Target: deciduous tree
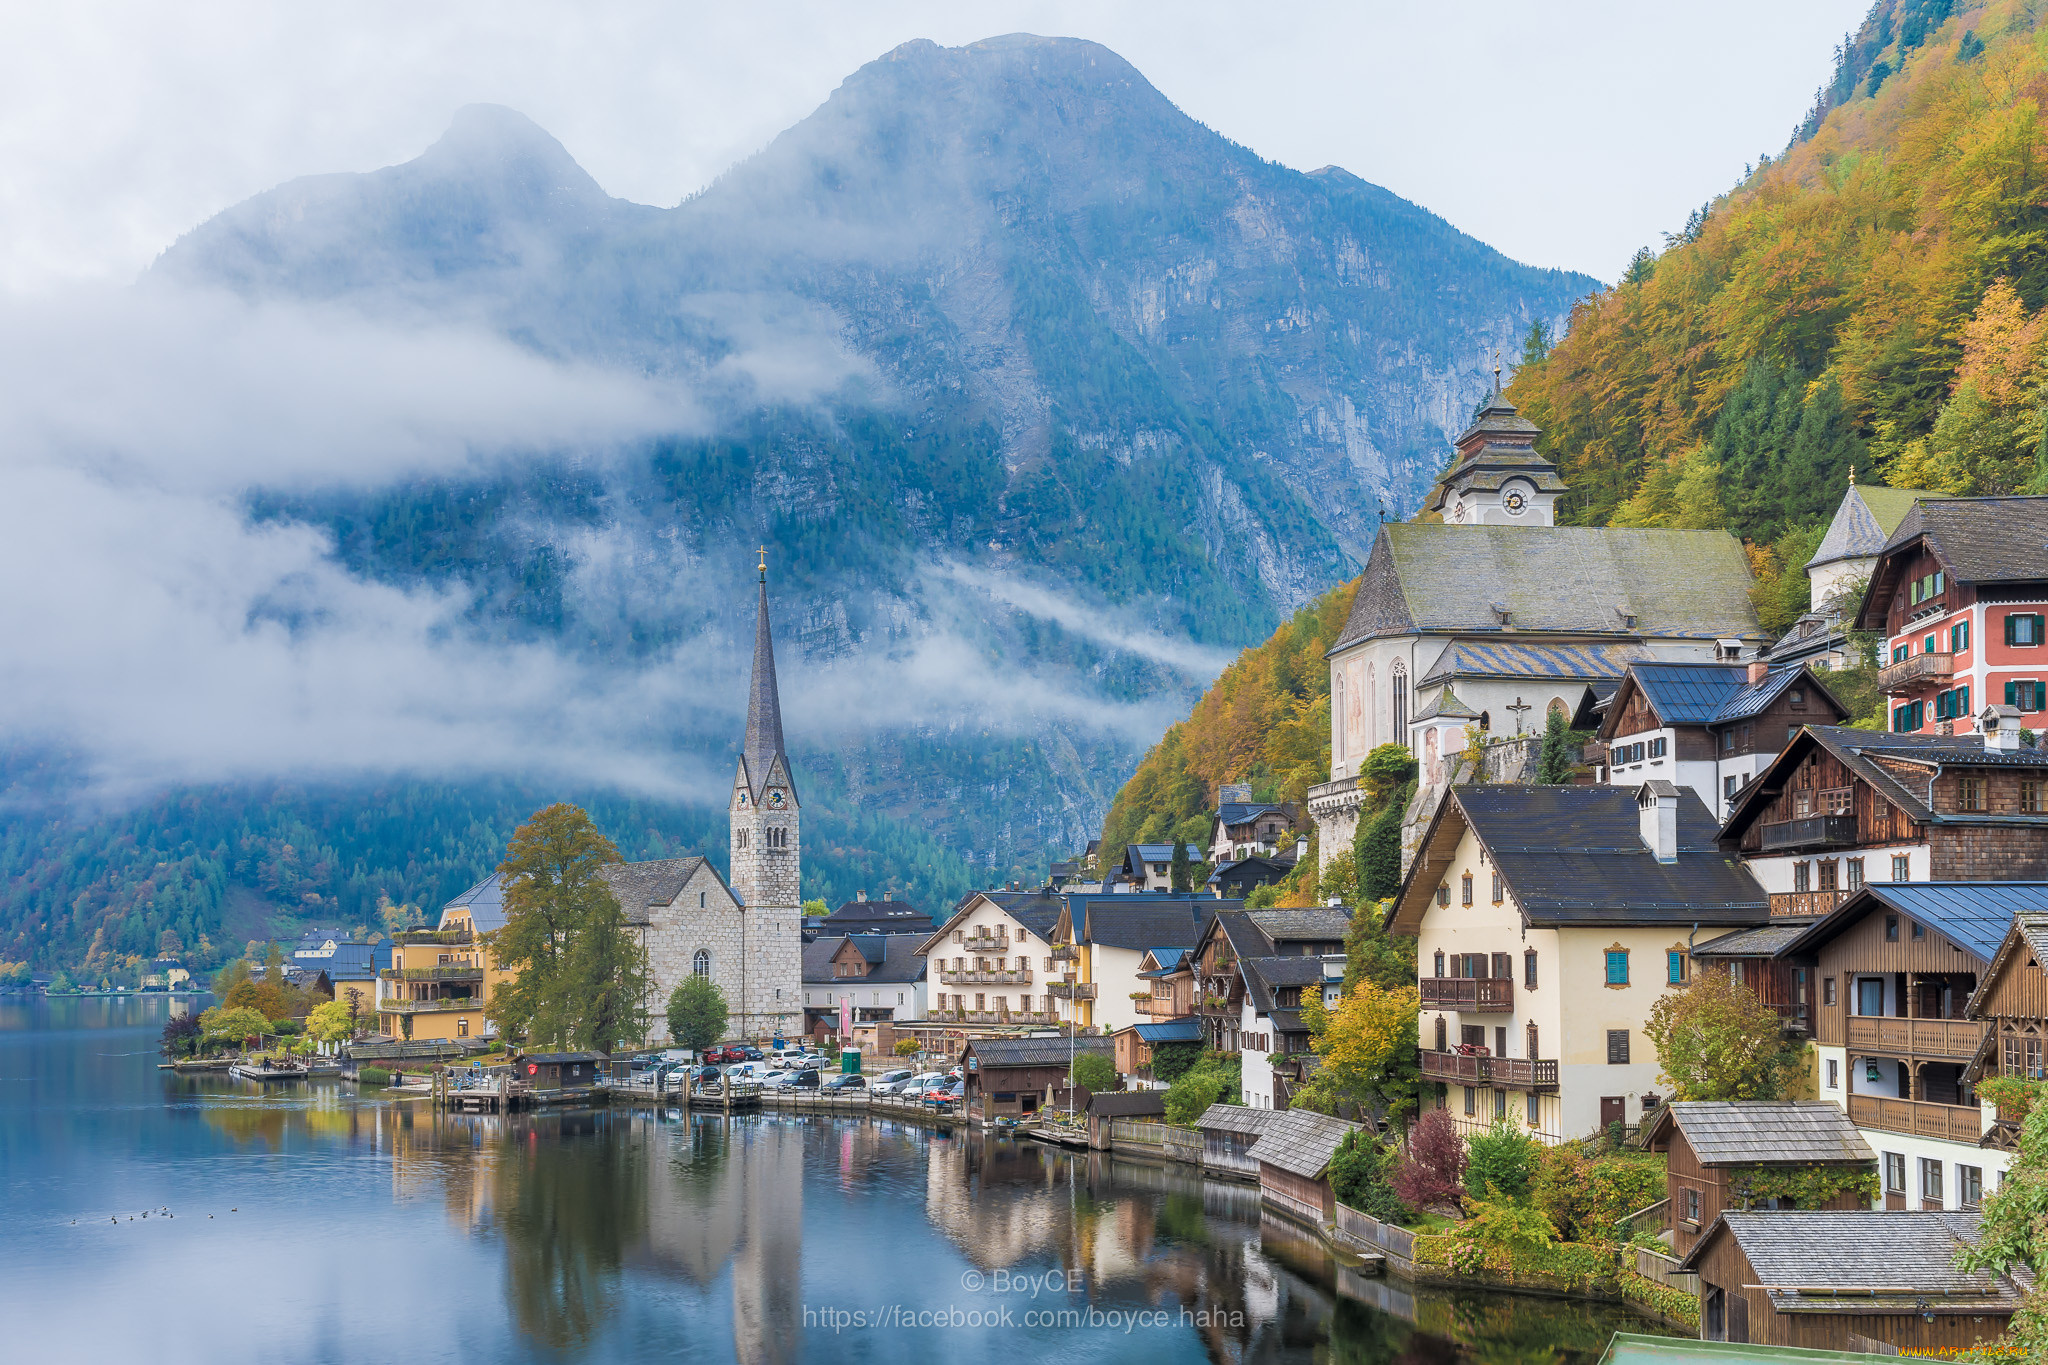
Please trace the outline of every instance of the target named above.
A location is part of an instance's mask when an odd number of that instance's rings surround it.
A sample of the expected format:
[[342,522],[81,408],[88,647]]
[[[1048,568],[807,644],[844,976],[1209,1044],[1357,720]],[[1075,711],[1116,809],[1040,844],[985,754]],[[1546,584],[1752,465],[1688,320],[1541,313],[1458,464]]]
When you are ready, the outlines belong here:
[[1078,1054],[1073,1063],[1071,1074],[1074,1084],[1093,1093],[1112,1091],[1117,1087],[1117,1073],[1113,1062],[1106,1056],[1096,1053]]
[[1322,1063],[1304,1089],[1300,1103],[1329,1113],[1346,1101],[1377,1113],[1401,1114],[1413,1108],[1418,1077],[1416,1057],[1419,1010],[1418,990],[1411,984],[1389,989],[1370,979],[1360,980],[1345,992],[1334,1012],[1324,1008],[1319,993],[1305,992],[1302,1011],[1314,1049]]
[[354,1035],[355,1021],[347,1005],[336,1001],[328,1001],[312,1010],[307,1017],[305,1027],[306,1034],[320,1042],[331,1043],[345,1041]]
[[692,974],[674,989],[667,1004],[667,1021],[671,1040],[678,1046],[701,1052],[723,1037],[728,1021],[727,1005],[722,992],[709,978]]
[[1780,1016],[1725,970],[1700,970],[1689,984],[1660,998],[1653,1007],[1644,1031],[1659,1053],[1662,1081],[1672,1089],[1674,1100],[1765,1100],[1785,1098],[1801,1073],[1805,1044],[1787,1036]]
[[1424,1112],[1409,1134],[1408,1144],[1392,1176],[1394,1189],[1404,1203],[1422,1212],[1434,1207],[1457,1204],[1462,1193],[1464,1172],[1467,1162],[1465,1146],[1448,1112],[1433,1108]]

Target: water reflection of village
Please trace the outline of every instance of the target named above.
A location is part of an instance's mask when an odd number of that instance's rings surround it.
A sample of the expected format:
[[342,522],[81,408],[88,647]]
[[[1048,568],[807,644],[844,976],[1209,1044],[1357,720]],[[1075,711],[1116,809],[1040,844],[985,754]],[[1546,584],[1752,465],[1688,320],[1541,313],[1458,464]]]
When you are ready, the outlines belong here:
[[[1000,1137],[950,1136],[907,1123],[601,1110],[531,1115],[438,1117],[424,1106],[361,1102],[338,1088],[311,1087],[295,1105],[242,1097],[204,1078],[180,1086],[205,1092],[204,1120],[239,1140],[281,1151],[335,1141],[389,1154],[394,1201],[503,1244],[505,1308],[521,1333],[553,1352],[576,1354],[667,1287],[682,1294],[683,1342],[702,1351],[727,1299],[734,1359],[753,1365],[781,1365],[804,1353],[807,1225],[814,1240],[813,1292],[853,1245],[870,1260],[835,1267],[845,1276],[932,1306],[990,1307],[1002,1294],[960,1292],[961,1269],[1058,1274],[1071,1292],[1012,1299],[1017,1308],[1167,1309],[1173,1326],[1145,1329],[1154,1357],[1246,1365],[1253,1361],[1555,1362],[1594,1359],[1616,1323],[1582,1305],[1417,1292],[1335,1266],[1318,1238],[1262,1213],[1257,1190],[1156,1166]],[[1021,1330],[1016,1346],[1034,1356],[1057,1352],[1059,1329]]]

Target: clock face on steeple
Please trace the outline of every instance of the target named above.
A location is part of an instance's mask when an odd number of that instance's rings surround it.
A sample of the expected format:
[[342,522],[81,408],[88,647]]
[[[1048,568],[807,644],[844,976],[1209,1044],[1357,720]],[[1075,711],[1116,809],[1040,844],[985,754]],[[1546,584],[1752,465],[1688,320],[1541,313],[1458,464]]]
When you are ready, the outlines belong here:
[[784,792],[778,787],[770,791],[766,802],[770,808],[778,810],[784,808],[786,801]]
[[1512,514],[1520,514],[1526,506],[1526,499],[1523,493],[1517,489],[1507,493],[1503,501],[1508,512]]
[[750,798],[748,793],[743,787],[737,791],[737,804],[741,807],[747,807],[750,803]]

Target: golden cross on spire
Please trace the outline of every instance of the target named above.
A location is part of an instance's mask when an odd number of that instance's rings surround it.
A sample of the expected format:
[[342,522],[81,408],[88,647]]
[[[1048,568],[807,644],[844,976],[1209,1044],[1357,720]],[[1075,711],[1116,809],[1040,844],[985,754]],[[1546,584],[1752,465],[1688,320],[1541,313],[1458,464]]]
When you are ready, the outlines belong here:
[[759,554],[760,558],[758,567],[760,575],[761,581],[765,583],[766,558],[765,560],[766,552],[765,545],[759,546]]
[[1853,487],[1855,484],[1855,467],[1852,462],[1849,467],[1848,478],[1849,485]]
[[1494,353],[1494,365],[1493,369],[1494,379],[1494,396],[1497,400],[1500,395],[1500,379],[1502,371],[1500,363],[1500,352],[1497,348]]

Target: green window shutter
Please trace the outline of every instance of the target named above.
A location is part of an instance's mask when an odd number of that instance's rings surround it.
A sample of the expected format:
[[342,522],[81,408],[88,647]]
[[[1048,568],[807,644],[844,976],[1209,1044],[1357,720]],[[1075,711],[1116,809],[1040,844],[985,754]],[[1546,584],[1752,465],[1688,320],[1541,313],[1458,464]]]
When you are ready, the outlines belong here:
[[2003,642],[2009,646],[2014,644],[2017,619],[2016,614],[2008,613],[2003,619]]
[[2019,706],[2018,691],[2018,681],[2009,679],[2005,684],[2004,704],[2011,706]]

